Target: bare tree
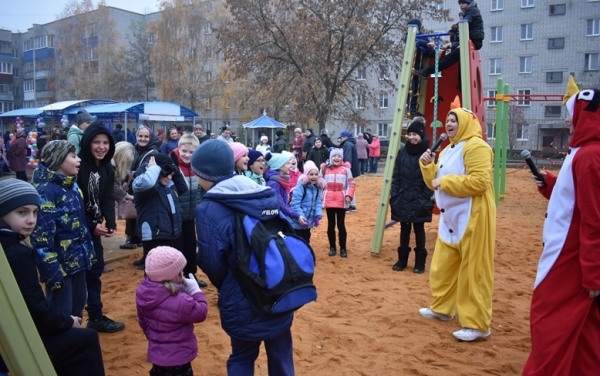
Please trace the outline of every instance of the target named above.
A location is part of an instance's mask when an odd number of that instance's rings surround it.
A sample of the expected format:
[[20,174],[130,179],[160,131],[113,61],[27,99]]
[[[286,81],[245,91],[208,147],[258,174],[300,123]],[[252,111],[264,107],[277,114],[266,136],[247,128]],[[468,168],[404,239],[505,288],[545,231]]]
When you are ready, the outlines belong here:
[[[435,7],[442,1],[396,0],[227,0],[228,8],[234,20],[233,25],[225,25],[217,30],[222,50],[231,65],[234,77],[238,79],[250,77],[258,101],[280,109],[287,104],[293,107],[296,119],[313,119],[322,129],[331,116],[360,122],[362,112],[356,110],[355,101],[364,98],[370,98],[364,105],[372,108],[376,106],[375,93],[361,80],[356,79],[358,70],[367,69],[377,74],[381,67],[392,73],[400,70],[404,47],[403,35],[411,18],[448,20],[448,11],[440,11]],[[394,84],[384,73],[382,83],[394,90]]]
[[122,69],[124,75],[125,87],[125,95],[128,101],[149,101],[154,98],[150,96],[155,86],[153,74],[153,68],[151,60],[151,51],[154,37],[152,33],[148,30],[148,26],[145,21],[132,21],[130,27],[129,44],[124,59]]
[[524,125],[527,123],[522,108],[513,104],[509,104],[508,123],[508,150],[515,150],[517,140],[521,138],[523,124]]
[[65,7],[55,25],[55,54],[56,72],[53,84],[57,99],[61,100],[79,98],[109,98],[120,100],[123,89],[120,64],[123,57],[123,49],[118,43],[119,34],[116,30],[115,23],[110,16],[110,9],[105,6],[105,2],[101,0],[96,8],[91,0],[72,0]]

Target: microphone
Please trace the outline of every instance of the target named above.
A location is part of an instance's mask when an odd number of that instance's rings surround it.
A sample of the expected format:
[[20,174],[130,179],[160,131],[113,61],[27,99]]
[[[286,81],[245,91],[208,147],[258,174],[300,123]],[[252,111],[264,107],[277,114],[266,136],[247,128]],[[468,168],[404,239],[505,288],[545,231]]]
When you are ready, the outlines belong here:
[[536,176],[537,180],[542,182],[542,188],[546,188],[545,179],[543,175],[541,174],[531,158],[531,153],[527,150],[522,150],[521,155],[524,159],[531,171],[534,176]]
[[447,134],[443,133],[439,136],[441,137],[434,143],[430,149],[431,153],[434,153],[441,145],[447,138]]

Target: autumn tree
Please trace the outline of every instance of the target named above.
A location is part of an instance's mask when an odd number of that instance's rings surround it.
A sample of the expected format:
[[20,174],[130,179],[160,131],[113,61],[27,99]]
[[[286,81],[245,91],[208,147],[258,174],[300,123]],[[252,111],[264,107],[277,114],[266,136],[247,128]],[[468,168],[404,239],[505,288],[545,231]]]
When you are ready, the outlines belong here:
[[521,107],[510,103],[508,114],[508,150],[516,150],[516,144],[522,133],[522,127],[527,124],[524,113]]
[[122,72],[125,77],[125,87],[124,96],[126,96],[128,101],[149,101],[154,98],[152,95],[155,85],[153,74],[153,68],[151,60],[153,39],[153,35],[148,29],[148,24],[144,21],[132,21],[129,28],[130,32],[128,36],[129,41],[123,62],[122,68]]
[[66,5],[54,27],[55,58],[56,70],[53,85],[58,100],[93,98],[108,98],[118,100],[122,99],[123,83],[121,68],[121,63],[123,56],[123,49],[118,42],[119,35],[116,30],[115,23],[111,18],[110,10],[102,0],[95,6],[91,0],[72,0]]
[[366,69],[372,74],[378,74],[382,70],[382,80],[390,90],[394,88],[390,72],[400,72],[404,46],[403,36],[407,28],[407,21],[413,18],[443,20],[448,19],[448,10],[440,11],[435,7],[442,1],[403,0],[227,0],[228,8],[234,20],[233,25],[225,25],[218,30],[222,51],[232,67],[235,79],[248,78],[254,87],[255,98],[266,106],[282,107],[286,105],[292,106],[295,119],[313,119],[322,129],[331,117],[359,122],[362,114],[356,110],[355,101],[364,98],[373,98],[364,102],[365,106],[375,107],[375,91],[367,85],[367,81],[358,79],[358,72]]
[[218,25],[218,20],[213,17],[223,12],[219,10],[220,2],[207,2],[199,0],[165,0],[160,5],[161,15],[159,20],[152,23],[150,29],[154,36],[154,41],[151,59],[154,69],[154,76],[159,97],[164,100],[183,104],[196,111],[202,108],[211,108],[214,104],[214,80],[217,76],[215,68],[218,64],[217,41],[213,33],[214,26]]

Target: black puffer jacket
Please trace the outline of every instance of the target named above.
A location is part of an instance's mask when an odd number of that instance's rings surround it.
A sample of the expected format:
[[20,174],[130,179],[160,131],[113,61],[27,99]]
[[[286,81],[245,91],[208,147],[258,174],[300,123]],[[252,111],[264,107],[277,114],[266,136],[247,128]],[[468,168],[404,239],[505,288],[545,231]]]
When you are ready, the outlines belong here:
[[[420,144],[426,147],[415,148],[413,144],[408,149],[405,145],[399,150],[395,164],[392,181],[390,204],[393,220],[400,222],[419,223],[432,221],[433,200],[432,202],[433,191],[426,186],[422,176],[419,164],[419,158],[426,149],[429,142],[427,141]],[[407,151],[411,148],[411,154]]]
[[472,2],[464,12],[463,20],[469,21],[469,39],[476,41],[482,41],[485,35],[484,30],[484,25],[482,17],[476,3]]
[[360,176],[360,171],[357,151],[356,146],[356,141],[353,137],[349,137],[338,146],[343,149],[343,161],[351,163],[351,171],[354,178]]
[[326,162],[327,159],[329,159],[329,153],[328,149],[323,146],[322,147],[318,149],[314,147],[310,149],[308,153],[307,160],[310,160],[314,162],[318,169],[319,167],[320,169],[321,164]]

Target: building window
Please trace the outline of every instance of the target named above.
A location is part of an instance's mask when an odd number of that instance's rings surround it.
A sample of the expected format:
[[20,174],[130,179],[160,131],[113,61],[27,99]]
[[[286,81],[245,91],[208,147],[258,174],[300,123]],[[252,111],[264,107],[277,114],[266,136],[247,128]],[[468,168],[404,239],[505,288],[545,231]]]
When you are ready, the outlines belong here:
[[520,89],[518,90],[517,91],[517,106],[528,106],[532,105],[530,100],[529,95],[531,95],[531,90],[529,89]]
[[380,65],[379,68],[379,80],[385,80],[389,79],[389,69],[390,71],[389,65]]
[[553,16],[556,15],[565,15],[566,13],[566,4],[555,4],[549,6],[549,15]]
[[527,124],[518,124],[517,127],[517,134],[518,136],[516,141],[528,141],[528,131],[529,125]]
[[362,67],[357,70],[357,80],[366,80],[366,67]]
[[0,62],[0,74],[13,74],[13,67],[12,63],[4,62]]
[[562,83],[563,81],[563,72],[546,72],[546,82],[549,83]]
[[29,61],[30,62],[26,62],[24,66],[25,72],[26,73],[27,73],[33,72],[33,62]]
[[383,138],[387,138],[388,134],[388,124],[386,123],[379,123],[377,127],[377,133],[378,137]]
[[13,74],[15,78],[19,78],[19,68],[14,68],[13,66]]
[[20,97],[20,87],[15,86],[14,88],[13,86],[13,95],[16,97]]
[[97,28],[95,23],[90,23],[84,27],[84,38],[88,38],[93,37],[98,35],[97,32]]
[[32,80],[27,80],[23,82],[24,88],[24,92],[30,92],[34,91],[34,81]]
[[548,49],[564,49],[565,39],[566,38],[562,37],[560,38],[549,38],[548,41]]
[[503,10],[503,5],[504,1],[502,0],[491,0],[491,10],[494,11]]
[[487,93],[487,97],[490,97],[495,99],[486,101],[486,107],[496,107],[496,102],[495,98],[497,93],[497,90],[488,90]]
[[487,123],[486,129],[487,131],[487,138],[489,139],[493,139],[495,136],[495,123]]
[[98,49],[96,48],[91,48],[90,51],[90,57],[89,61],[93,61],[98,60],[99,56]]
[[14,49],[13,52],[13,58],[18,59],[20,54],[19,55],[19,51],[18,49]]
[[586,21],[586,36],[600,36],[600,18],[596,19],[590,19]]
[[212,80],[212,72],[206,72],[206,80],[207,82],[211,82]]
[[489,74],[492,75],[498,75],[502,74],[502,59],[500,58],[492,58],[494,59],[490,59],[490,63]]
[[534,0],[521,0],[521,6],[522,8],[526,8],[533,7],[534,5]]
[[388,108],[388,94],[379,94],[379,107],[382,108]]
[[502,26],[498,26],[496,27],[491,27],[491,41],[492,43],[497,42],[502,42],[503,38],[503,28]]
[[209,97],[205,99],[205,108],[208,110],[212,109],[213,106],[212,99]]
[[585,70],[590,71],[594,71],[599,70],[599,53],[591,53],[589,54],[585,54]]
[[561,117],[561,106],[547,105],[549,106],[545,106],[545,117]]
[[31,39],[23,42],[23,51],[26,51],[33,50],[33,39]]
[[36,91],[40,92],[43,91],[47,91],[48,89],[47,80],[43,79],[44,80],[36,80]]
[[364,96],[365,95],[359,94],[355,96],[355,108],[357,109],[361,109],[365,108],[365,100]]
[[519,58],[520,62],[519,73],[531,73],[532,71],[532,58],[533,57],[530,56],[526,57],[521,57]]
[[521,24],[521,27],[520,40],[532,40],[533,38],[533,24]]

